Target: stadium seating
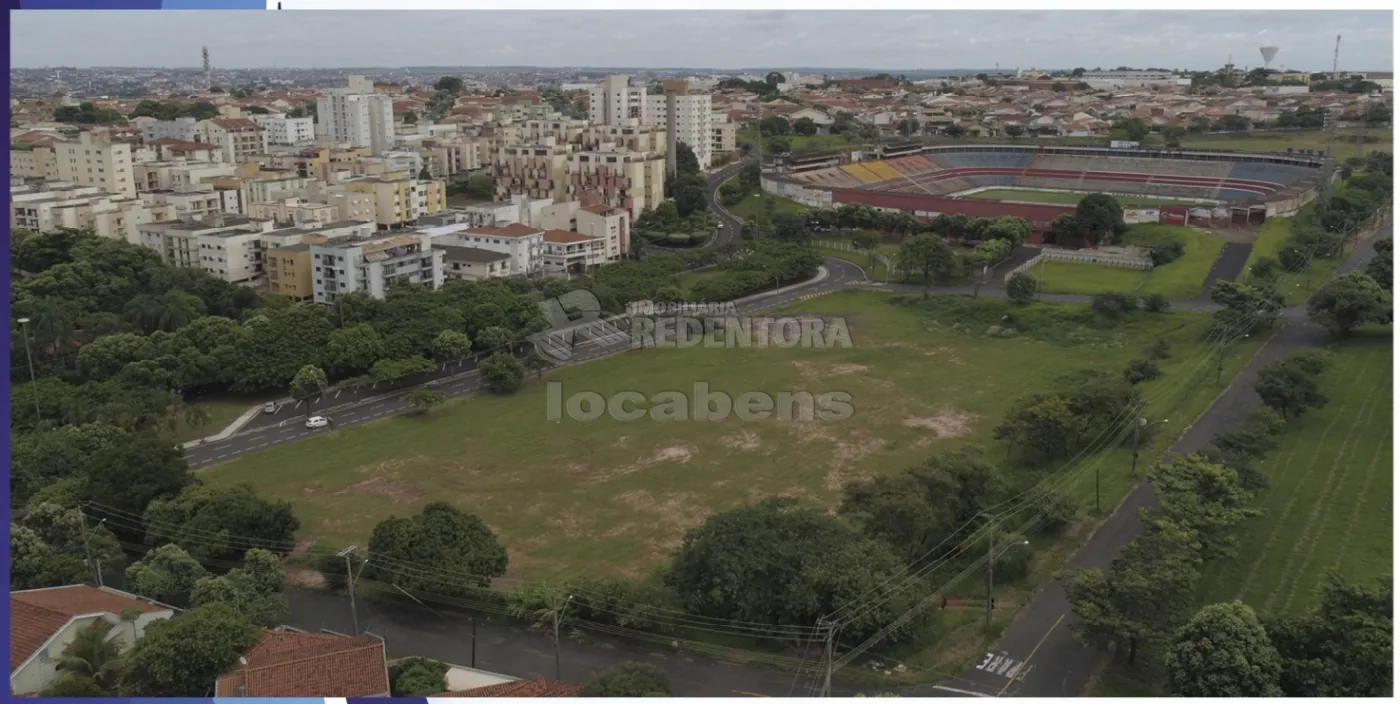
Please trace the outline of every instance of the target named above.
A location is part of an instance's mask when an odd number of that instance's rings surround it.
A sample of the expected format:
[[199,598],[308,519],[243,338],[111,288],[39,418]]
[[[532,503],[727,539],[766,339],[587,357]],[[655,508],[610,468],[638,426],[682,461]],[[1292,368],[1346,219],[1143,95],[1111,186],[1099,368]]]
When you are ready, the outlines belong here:
[[897,179],[902,178],[902,174],[894,168],[882,161],[868,161],[861,164],[883,180]]
[[1228,173],[1228,178],[1234,180],[1262,181],[1287,185],[1316,174],[1315,170],[1304,167],[1281,164],[1245,162],[1234,163]]
[[968,152],[964,153],[950,152],[932,154],[929,159],[943,168],[991,167],[1023,168],[1029,164],[1031,155],[1027,152]]
[[841,167],[845,171],[863,183],[874,183],[885,180],[864,166],[863,164],[856,163],[854,164],[848,164]]

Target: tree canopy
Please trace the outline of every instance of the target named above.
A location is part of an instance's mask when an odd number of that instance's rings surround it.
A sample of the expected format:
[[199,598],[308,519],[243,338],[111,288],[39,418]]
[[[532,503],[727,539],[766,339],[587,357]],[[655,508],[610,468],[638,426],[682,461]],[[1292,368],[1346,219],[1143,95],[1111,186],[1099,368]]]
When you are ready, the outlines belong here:
[[[368,571],[370,577],[408,589],[452,596],[469,595],[476,588],[489,586],[491,579],[505,574],[509,557],[494,532],[478,518],[443,502],[431,502],[410,518],[391,517],[376,525],[369,542]],[[448,577],[436,577],[417,570],[401,568],[405,565],[432,565],[436,573]]]

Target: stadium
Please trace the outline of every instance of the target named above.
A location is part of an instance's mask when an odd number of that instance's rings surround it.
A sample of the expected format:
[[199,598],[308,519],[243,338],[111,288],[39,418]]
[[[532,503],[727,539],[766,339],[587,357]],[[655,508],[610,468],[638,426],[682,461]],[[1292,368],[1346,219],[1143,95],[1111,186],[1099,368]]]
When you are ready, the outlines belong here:
[[1257,226],[1268,218],[1291,215],[1315,197],[1322,177],[1323,156],[1315,153],[1267,154],[1201,150],[1167,150],[1019,145],[929,146],[912,144],[881,146],[874,159],[856,160],[857,154],[828,152],[790,155],[763,174],[764,190],[813,207],[831,207],[860,202],[880,209],[907,212],[921,218],[960,213],[975,217],[1010,215],[1026,218],[1038,238],[1060,214],[1074,213],[1074,205],[1083,194],[1098,192],[1115,195],[1125,206],[1125,220],[1130,223],[1150,222],[1220,228]]

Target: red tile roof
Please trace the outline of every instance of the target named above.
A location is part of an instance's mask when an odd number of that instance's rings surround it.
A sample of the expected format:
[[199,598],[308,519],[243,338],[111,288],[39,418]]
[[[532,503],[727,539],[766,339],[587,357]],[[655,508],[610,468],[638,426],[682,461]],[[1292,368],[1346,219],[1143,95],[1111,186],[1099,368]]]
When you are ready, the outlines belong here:
[[529,680],[522,680],[455,692],[450,692],[434,696],[449,697],[578,697],[581,686],[570,683],[537,678]]
[[47,642],[75,616],[102,613],[118,615],[126,608],[136,608],[145,613],[167,611],[166,607],[86,585],[75,585],[16,592],[11,592],[11,608],[10,661],[12,673]]
[[589,241],[601,238],[575,232],[553,229],[544,231],[543,240],[547,242],[559,244],[565,244]]
[[541,233],[542,229],[531,227],[517,223],[513,223],[503,227],[477,227],[466,230],[467,233],[505,237],[523,237]]
[[386,696],[390,691],[383,642],[375,638],[277,631],[267,631],[262,641],[244,654],[248,666],[236,665],[234,670],[216,680],[215,697],[245,696],[254,697],[357,697]]

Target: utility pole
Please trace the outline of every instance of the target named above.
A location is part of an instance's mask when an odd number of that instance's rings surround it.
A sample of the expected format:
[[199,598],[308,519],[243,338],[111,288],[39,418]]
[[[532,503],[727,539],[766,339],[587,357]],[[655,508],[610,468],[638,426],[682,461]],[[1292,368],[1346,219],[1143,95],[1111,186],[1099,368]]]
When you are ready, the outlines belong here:
[[1148,421],[1143,417],[1139,417],[1134,429],[1134,439],[1132,459],[1132,467],[1131,472],[1132,476],[1136,476],[1136,467],[1139,455],[1140,440],[1141,432],[1146,426]]
[[559,633],[560,625],[564,613],[573,599],[572,594],[566,598],[563,604],[553,610],[553,638],[555,661],[556,680],[562,681],[560,655],[560,637]]
[[988,547],[986,575],[987,579],[986,591],[985,620],[984,628],[990,632],[993,604],[993,572],[995,559],[994,555],[996,516],[984,514],[988,519]]
[[[82,522],[84,533],[84,538],[83,547],[87,564],[92,565],[94,572],[96,586],[100,588],[104,586],[100,562],[92,558],[90,547],[90,542],[94,534],[88,527],[86,520],[86,515],[79,508],[80,518]],[[100,526],[108,520],[104,518],[99,521],[98,526]]]
[[824,616],[818,620],[818,624],[825,632],[825,664],[824,681],[820,697],[831,697],[831,683],[834,665],[834,644],[835,624]]
[[41,416],[39,392],[36,381],[36,377],[34,369],[27,325],[31,320],[27,317],[17,319],[21,327],[24,339],[29,372],[31,379],[31,387],[33,391],[36,414],[36,422],[41,420]]
[[[347,585],[347,590],[349,597],[354,634],[357,638],[360,634],[355,597],[355,586],[358,575],[352,571],[351,557],[357,549],[357,545],[352,545],[336,553],[338,557],[343,557],[346,563]],[[370,560],[366,559],[361,565],[360,574]]]

